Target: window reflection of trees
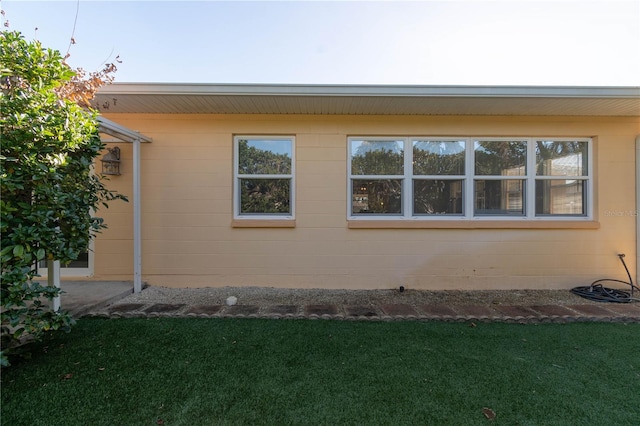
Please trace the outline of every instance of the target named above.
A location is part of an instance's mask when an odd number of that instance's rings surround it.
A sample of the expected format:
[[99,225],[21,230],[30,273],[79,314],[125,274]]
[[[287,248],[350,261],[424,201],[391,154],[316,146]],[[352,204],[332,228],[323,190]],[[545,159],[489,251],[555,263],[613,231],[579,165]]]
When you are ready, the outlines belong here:
[[238,154],[239,160],[238,169],[238,173],[242,175],[273,174],[291,174],[291,159],[290,154],[278,154],[269,150],[264,150],[254,146],[250,146],[248,140],[238,140]]
[[[286,214],[291,213],[291,177],[277,177],[272,178],[258,177],[258,175],[270,175],[279,176],[292,174],[292,161],[290,153],[277,153],[267,149],[258,148],[258,143],[254,146],[247,140],[238,140],[238,174],[241,176],[239,180],[240,200],[240,214]],[[285,144],[289,144],[289,150],[292,141],[284,140]]]
[[240,179],[240,199],[241,207],[240,212],[244,214],[258,214],[262,213],[271,214],[277,213],[284,214],[290,213],[290,179]]
[[[426,215],[497,216],[586,215],[589,178],[588,161],[589,141],[553,140],[537,140],[533,138],[457,139],[446,140],[410,138],[391,140],[351,140],[352,214],[369,213],[400,214],[414,216]],[[527,205],[527,190],[532,192],[531,205]],[[404,155],[404,148],[409,148],[408,159]],[[402,212],[405,205],[410,212]]]
[[[582,141],[558,141],[549,140],[536,142],[536,175],[548,177],[563,177],[559,179],[538,179],[535,186],[536,196],[536,215],[582,215],[586,213],[585,199],[586,186],[584,181],[576,178],[587,175],[588,154],[587,150],[588,144]],[[575,179],[565,179],[571,176]]]
[[[457,141],[417,140],[413,142],[413,153],[412,164],[414,177],[421,176],[465,176],[465,141]],[[460,179],[441,180],[437,179],[413,179],[413,213],[417,215],[442,214],[463,214],[463,207],[462,188],[464,180]]]
[[398,146],[398,143],[394,141],[361,141],[352,156],[351,163],[352,175],[402,175],[404,172],[404,153],[402,148]]
[[465,175],[465,145],[464,141],[414,141],[413,146],[413,175]]
[[376,214],[402,214],[402,180],[398,179],[381,179],[379,180],[353,180],[352,187],[353,200],[352,203],[352,213],[357,214],[373,213]]
[[526,161],[527,143],[524,141],[475,141],[475,175],[495,176],[506,175],[504,176],[526,175]]
[[441,180],[422,179],[413,181],[413,188],[414,192],[413,203],[414,214],[420,215],[425,214],[454,214],[458,215],[463,214],[463,201],[462,192],[463,180]]

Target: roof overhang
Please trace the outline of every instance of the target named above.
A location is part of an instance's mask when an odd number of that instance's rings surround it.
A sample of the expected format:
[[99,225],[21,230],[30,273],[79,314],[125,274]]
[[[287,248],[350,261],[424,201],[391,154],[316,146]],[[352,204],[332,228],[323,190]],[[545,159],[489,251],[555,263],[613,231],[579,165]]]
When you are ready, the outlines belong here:
[[94,100],[94,106],[104,113],[235,114],[302,114],[325,115],[487,115],[588,116],[640,116],[640,87],[577,87],[507,86],[405,86],[373,85],[277,85],[231,84],[117,83],[102,87]]
[[124,142],[132,143],[136,141],[147,143],[153,142],[151,138],[136,131],[131,130],[102,116],[98,116],[97,119],[99,124],[98,129],[100,133],[104,133],[116,138]]

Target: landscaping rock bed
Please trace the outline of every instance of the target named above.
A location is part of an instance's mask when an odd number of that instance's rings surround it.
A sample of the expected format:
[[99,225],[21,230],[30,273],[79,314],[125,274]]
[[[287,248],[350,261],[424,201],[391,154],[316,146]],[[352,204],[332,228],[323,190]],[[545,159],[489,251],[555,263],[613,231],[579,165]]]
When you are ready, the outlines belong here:
[[598,304],[573,294],[568,290],[484,290],[480,291],[458,290],[434,291],[410,290],[400,291],[396,289],[390,290],[339,290],[317,289],[287,289],[264,287],[181,288],[149,286],[140,293],[128,296],[113,305],[139,303],[147,304],[162,303],[193,305],[224,305],[227,297],[236,296],[238,305],[254,305],[258,306],[281,305],[352,305],[365,306],[396,305],[400,304],[412,306],[435,305],[464,306],[473,305],[509,305],[528,306],[586,304]]

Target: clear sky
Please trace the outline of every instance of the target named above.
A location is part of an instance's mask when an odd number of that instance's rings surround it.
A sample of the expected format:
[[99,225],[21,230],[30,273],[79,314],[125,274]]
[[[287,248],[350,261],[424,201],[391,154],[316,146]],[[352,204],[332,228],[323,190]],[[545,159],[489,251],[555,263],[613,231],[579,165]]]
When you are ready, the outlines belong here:
[[560,1],[336,1],[252,1],[79,1],[47,1],[1,0],[11,30],[19,30],[29,39],[37,38],[46,46],[66,52],[72,35],[77,43],[71,46],[69,64],[94,71],[117,56],[123,61],[115,78],[119,82],[263,83],[318,84],[503,85],[626,86],[640,86],[640,0]]

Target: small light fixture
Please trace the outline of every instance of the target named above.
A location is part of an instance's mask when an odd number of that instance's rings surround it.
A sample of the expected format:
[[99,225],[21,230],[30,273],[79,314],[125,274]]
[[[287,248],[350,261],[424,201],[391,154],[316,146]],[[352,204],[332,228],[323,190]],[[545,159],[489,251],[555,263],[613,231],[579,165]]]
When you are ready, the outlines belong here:
[[112,148],[107,148],[108,153],[104,155],[101,160],[102,164],[102,174],[107,175],[120,175],[120,148],[116,146]]

